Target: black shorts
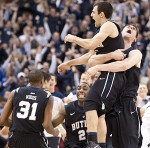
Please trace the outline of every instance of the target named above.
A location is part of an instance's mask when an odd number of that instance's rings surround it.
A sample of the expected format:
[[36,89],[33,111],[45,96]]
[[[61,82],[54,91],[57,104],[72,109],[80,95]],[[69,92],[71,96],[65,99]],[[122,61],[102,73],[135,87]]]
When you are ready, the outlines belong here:
[[59,144],[60,138],[61,137],[47,137],[49,145],[51,148],[57,148]]
[[8,140],[0,136],[0,148],[4,148],[6,145]]
[[139,117],[138,115],[136,106],[134,101],[127,101],[122,104],[118,104],[118,107],[116,106],[113,111],[108,114],[107,114],[106,118],[107,128],[108,135],[112,134],[112,142],[113,148],[136,148],[138,147],[139,129],[140,125],[139,124]]
[[121,94],[123,90],[126,80],[125,72],[114,73],[108,72],[103,72],[100,76],[95,82],[91,88],[87,96],[84,104],[84,108],[86,112],[89,111],[93,110],[97,110],[99,116],[106,113],[107,111],[111,110],[112,107],[116,101],[116,100]]
[[14,132],[13,132],[9,139],[8,147],[11,148],[51,148],[48,146],[48,142],[47,139],[44,135],[42,132],[42,134],[38,133],[32,133],[34,134],[30,133]]
[[87,144],[87,142],[75,142],[69,141],[65,139],[64,144],[64,148],[86,148]]

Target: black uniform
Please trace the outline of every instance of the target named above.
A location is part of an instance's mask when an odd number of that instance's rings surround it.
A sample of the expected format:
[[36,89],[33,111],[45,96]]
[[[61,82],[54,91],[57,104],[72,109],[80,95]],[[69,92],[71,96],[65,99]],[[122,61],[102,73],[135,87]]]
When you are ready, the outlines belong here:
[[[139,82],[140,70],[138,67],[134,66],[133,67],[126,71],[127,82],[124,89],[122,94],[115,106],[113,111],[109,112],[106,116],[106,120],[108,129],[108,135],[112,134],[112,140],[113,148],[137,148],[138,146],[139,128],[140,124],[135,101],[137,95],[137,91],[139,86]],[[128,53],[132,50],[134,49],[130,48],[124,52],[127,54],[128,57]]]
[[79,107],[78,105],[78,101],[75,101],[70,103],[65,107],[66,113],[65,123],[66,129],[66,137],[64,143],[64,148],[84,148],[86,146],[87,142],[87,136],[86,132],[87,128],[86,123],[85,112],[82,107]]
[[[112,106],[115,102],[117,97],[120,96],[122,90],[124,85],[125,85],[125,79],[126,81],[125,73],[123,72],[114,73],[112,72],[101,72],[101,74],[100,76],[95,82],[91,88],[89,92],[85,101],[84,106],[85,111],[96,110],[97,110],[99,116],[103,114],[107,111],[110,110]],[[117,26],[119,34],[116,38],[113,38],[107,37],[100,47],[95,48],[96,54],[108,54],[106,53],[112,52],[118,49],[124,48],[124,43],[119,26],[118,25],[114,23]],[[108,62],[112,62],[112,59],[111,61]]]
[[9,147],[12,148],[47,148],[48,146],[47,140],[43,134],[43,130],[44,130],[42,125],[44,118],[44,111],[51,94],[39,88],[35,88],[28,86],[29,87],[24,87],[16,89],[16,90],[13,102],[13,103],[12,124],[10,130],[12,132],[12,136],[10,138],[9,143]]

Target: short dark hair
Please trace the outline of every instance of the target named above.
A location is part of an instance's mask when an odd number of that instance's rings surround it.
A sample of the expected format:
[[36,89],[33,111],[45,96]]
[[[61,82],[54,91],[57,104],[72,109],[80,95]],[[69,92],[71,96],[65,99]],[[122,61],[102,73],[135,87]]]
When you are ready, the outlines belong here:
[[134,26],[136,29],[136,38],[137,38],[139,33],[139,29],[137,25],[135,24],[128,24],[124,27],[129,26]]
[[98,14],[102,12],[104,13],[106,18],[109,19],[107,18],[111,18],[113,12],[113,8],[111,4],[108,2],[104,2],[96,1],[93,6],[93,7],[98,6],[97,11],[98,9]]
[[84,81],[85,82],[80,82],[79,85],[84,84],[88,85],[89,88],[92,86],[90,85],[86,82]]
[[40,70],[34,70],[30,71],[28,76],[29,82],[30,83],[37,83],[41,82],[44,77],[43,72]]
[[51,73],[50,72],[50,76],[56,77],[55,78],[55,79],[57,83],[57,78],[55,74]]
[[52,76],[48,73],[43,71],[44,81],[49,81],[51,77]]

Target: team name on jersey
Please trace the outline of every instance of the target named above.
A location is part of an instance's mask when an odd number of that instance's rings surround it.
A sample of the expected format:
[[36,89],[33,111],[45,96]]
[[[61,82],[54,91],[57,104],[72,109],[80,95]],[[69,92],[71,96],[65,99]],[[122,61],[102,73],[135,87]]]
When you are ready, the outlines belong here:
[[26,99],[35,100],[36,100],[37,96],[30,95],[26,95]]
[[87,127],[86,122],[86,120],[80,120],[82,121],[78,121],[72,124],[71,123],[72,128],[72,132],[73,131],[77,129],[84,128],[82,127]]

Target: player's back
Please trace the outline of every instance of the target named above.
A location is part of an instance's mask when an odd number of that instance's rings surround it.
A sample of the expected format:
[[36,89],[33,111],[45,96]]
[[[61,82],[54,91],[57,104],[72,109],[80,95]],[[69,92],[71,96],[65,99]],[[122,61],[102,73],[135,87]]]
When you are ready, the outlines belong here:
[[27,87],[24,87],[16,89],[16,90],[13,102],[13,109],[12,120],[11,131],[15,132],[32,133],[39,133],[43,132],[43,128],[42,124],[44,119],[44,111],[50,95],[51,94],[44,91],[40,88],[34,88],[30,86]]
[[66,113],[65,123],[66,129],[66,139],[68,143],[72,143],[77,144],[83,143],[83,146],[85,142],[86,144],[87,138],[86,132],[87,128],[86,123],[85,112],[83,108],[78,106],[78,101],[75,101],[70,103],[65,107]]

